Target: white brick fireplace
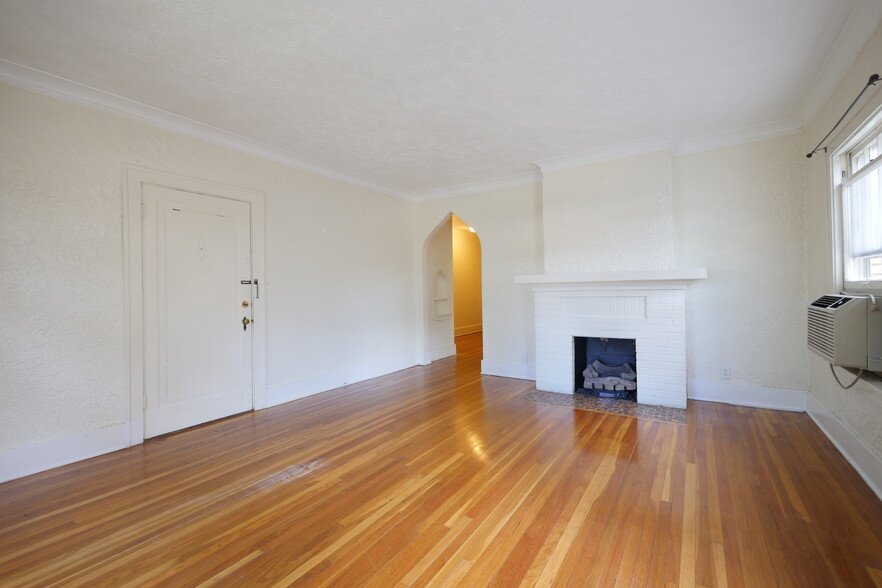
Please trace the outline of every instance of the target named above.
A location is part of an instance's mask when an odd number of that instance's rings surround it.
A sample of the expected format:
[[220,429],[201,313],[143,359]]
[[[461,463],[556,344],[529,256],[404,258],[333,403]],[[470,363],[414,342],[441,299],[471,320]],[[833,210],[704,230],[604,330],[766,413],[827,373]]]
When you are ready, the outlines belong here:
[[641,403],[681,408],[686,408],[687,388],[685,325],[686,317],[686,289],[690,281],[707,278],[707,269],[685,269],[574,274],[517,276],[516,282],[533,286],[535,301],[536,359],[536,387],[540,390],[573,394],[574,390],[574,336],[636,340],[637,366],[637,401]]

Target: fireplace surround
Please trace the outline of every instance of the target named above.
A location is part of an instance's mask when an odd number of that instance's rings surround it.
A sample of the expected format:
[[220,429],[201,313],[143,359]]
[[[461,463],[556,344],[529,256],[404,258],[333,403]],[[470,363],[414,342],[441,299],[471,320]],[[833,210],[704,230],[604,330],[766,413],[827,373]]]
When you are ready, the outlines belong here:
[[534,290],[536,342],[536,386],[538,390],[574,394],[574,337],[632,339],[636,340],[636,358],[639,377],[637,403],[686,408],[687,386],[686,361],[686,289],[690,281],[707,278],[707,269],[688,269],[516,276],[516,282],[531,285]]

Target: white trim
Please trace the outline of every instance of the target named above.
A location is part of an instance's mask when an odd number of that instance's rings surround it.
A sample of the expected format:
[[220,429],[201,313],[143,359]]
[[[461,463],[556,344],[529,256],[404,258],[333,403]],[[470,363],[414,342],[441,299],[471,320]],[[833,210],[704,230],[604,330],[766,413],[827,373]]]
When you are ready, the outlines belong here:
[[539,183],[543,180],[537,169],[536,171],[489,180],[474,182],[425,192],[414,197],[415,200],[420,202],[448,198],[463,195],[488,192],[508,188]]
[[597,163],[661,151],[671,151],[673,156],[680,156],[730,147],[758,141],[768,140],[801,133],[803,129],[803,121],[795,117],[742,128],[729,130],[719,133],[678,139],[671,135],[664,134],[647,137],[628,142],[605,146],[588,151],[552,158],[533,161],[543,174]]
[[866,446],[859,436],[840,420],[812,394],[808,393],[807,413],[821,430],[857,472],[878,497],[882,501],[882,459]]
[[519,275],[515,276],[515,284],[557,285],[602,283],[611,285],[620,284],[634,284],[641,285],[646,282],[681,282],[707,278],[707,268],[686,269],[649,270],[629,271],[591,272],[584,273]]
[[114,94],[0,58],[0,80],[11,85],[106,112],[132,120],[192,137],[217,145],[307,171],[329,179],[340,181],[412,201],[414,196],[356,175],[336,170],[291,152],[197,121]]
[[800,412],[805,412],[807,392],[803,390],[773,388],[720,382],[709,380],[690,380],[687,392],[687,398],[693,400],[717,402],[749,407]]
[[123,423],[114,426],[25,446],[10,449],[0,452],[0,483],[118,450],[128,446],[129,424]]
[[142,220],[141,216],[142,184],[148,183],[180,190],[216,196],[250,203],[251,210],[252,252],[252,279],[260,280],[260,298],[254,297],[252,306],[253,318],[252,360],[253,406],[255,410],[267,407],[266,382],[266,295],[265,264],[265,209],[263,192],[134,166],[126,165],[124,169],[125,196],[123,200],[124,216],[124,245],[126,292],[125,300],[126,334],[126,368],[130,391],[127,397],[130,432],[129,441],[132,446],[144,440],[143,396],[144,392],[143,347]]
[[726,131],[721,133],[686,139],[679,142],[674,149],[674,156],[682,156],[756,142],[774,139],[802,133],[803,129],[803,123],[795,118],[777,121]]
[[457,327],[455,327],[454,332],[455,337],[481,332],[482,330],[482,323],[478,323],[476,324],[468,325]]
[[673,136],[668,134],[661,134],[612,145],[608,145],[587,151],[556,157],[537,160],[533,162],[544,174],[550,172],[566,169],[653,152],[671,150],[673,143]]
[[812,122],[822,107],[826,104],[836,87],[840,83],[854,60],[875,30],[882,19],[882,4],[876,0],[862,0],[856,4],[846,24],[841,31],[837,40],[817,74],[803,94],[804,98],[797,110],[798,118],[806,125]]
[[[436,189],[421,193],[400,190],[358,175],[330,168],[320,163],[277,147],[102,90],[0,58],[0,81],[24,89],[82,105],[156,127],[203,140],[207,142],[313,173],[326,178],[343,182],[410,201],[428,201],[537,183],[541,181],[540,174],[530,172]],[[674,155],[683,155],[799,133],[805,122],[819,110],[845,71],[841,63],[849,63],[874,29],[880,11],[871,0],[865,0],[854,12],[833,52],[826,62],[823,71],[812,85],[800,117],[772,122],[713,135],[679,139],[670,134],[655,135],[568,155],[538,160],[532,163],[543,173],[664,150],[672,151]],[[845,31],[857,31],[856,35],[845,34]]]
[[311,377],[270,386],[267,391],[267,406],[270,407],[341,387],[396,372],[417,365],[417,354],[407,354],[390,359]]
[[[847,173],[844,180],[842,174],[848,165],[848,153],[877,132],[882,122],[882,92],[862,107],[840,132],[833,136],[828,145],[830,153],[827,158],[828,184],[830,193],[828,204],[831,222],[828,226],[828,238],[831,245],[834,291],[848,291],[856,293],[880,294],[879,282],[845,282],[845,273],[844,218],[843,211],[844,189],[856,177]],[[863,175],[873,163],[861,169],[856,176]],[[871,114],[864,116],[867,110],[871,110]]]
[[536,380],[536,369],[535,364],[510,362],[495,360],[488,360],[484,359],[481,363],[481,374],[495,376],[526,380]]

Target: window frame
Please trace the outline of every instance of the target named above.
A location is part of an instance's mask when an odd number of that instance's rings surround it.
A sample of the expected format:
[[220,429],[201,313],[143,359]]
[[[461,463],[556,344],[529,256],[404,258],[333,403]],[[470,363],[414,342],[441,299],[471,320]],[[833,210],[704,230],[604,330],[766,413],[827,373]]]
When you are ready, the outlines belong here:
[[[847,263],[846,259],[845,232],[843,209],[844,187],[853,176],[863,175],[869,166],[877,167],[881,162],[869,163],[852,175],[851,170],[851,153],[867,145],[882,132],[882,105],[875,112],[861,123],[856,129],[832,154],[829,158],[831,185],[831,211],[833,246],[833,261],[834,277],[837,290],[858,294],[882,295],[882,280],[862,281],[847,281],[845,274]],[[882,153],[876,159],[882,158]]]

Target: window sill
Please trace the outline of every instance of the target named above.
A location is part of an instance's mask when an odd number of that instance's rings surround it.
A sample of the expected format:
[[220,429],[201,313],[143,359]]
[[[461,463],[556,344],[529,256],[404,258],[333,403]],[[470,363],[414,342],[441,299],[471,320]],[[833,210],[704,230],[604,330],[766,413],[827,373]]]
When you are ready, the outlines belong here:
[[852,295],[866,296],[871,295],[878,297],[882,296],[882,287],[875,284],[868,285],[849,283],[842,290],[843,294],[847,292]]

